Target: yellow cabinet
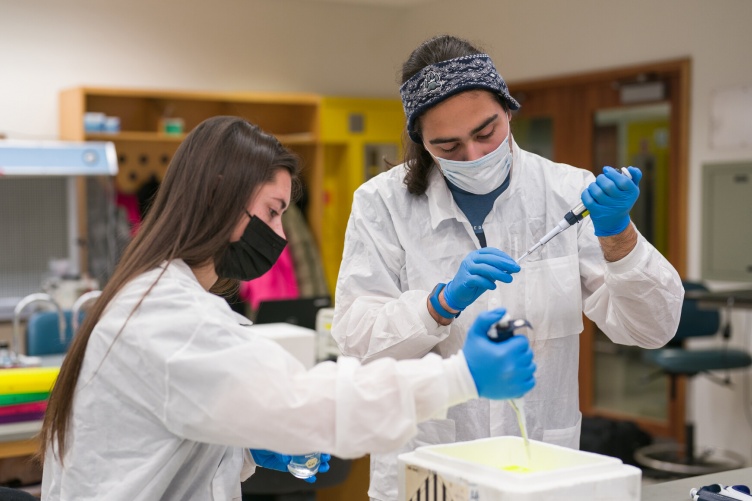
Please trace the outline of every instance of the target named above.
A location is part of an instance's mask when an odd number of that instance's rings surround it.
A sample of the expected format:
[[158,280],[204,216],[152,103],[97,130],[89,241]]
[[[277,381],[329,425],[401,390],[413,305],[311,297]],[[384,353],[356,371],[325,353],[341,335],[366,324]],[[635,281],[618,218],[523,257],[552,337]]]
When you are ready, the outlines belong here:
[[321,139],[323,147],[323,224],[321,230],[321,245],[322,261],[332,297],[342,256],[345,231],[351,208],[354,191],[369,178],[389,168],[387,162],[395,165],[401,163],[402,151],[402,132],[404,128],[404,115],[400,100],[335,97],[323,97],[321,107]]

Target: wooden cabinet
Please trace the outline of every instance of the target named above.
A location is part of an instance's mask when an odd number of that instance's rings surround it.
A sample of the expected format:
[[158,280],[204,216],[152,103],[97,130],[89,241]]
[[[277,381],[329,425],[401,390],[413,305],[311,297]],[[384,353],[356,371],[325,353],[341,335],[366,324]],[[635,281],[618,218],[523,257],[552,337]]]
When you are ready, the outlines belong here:
[[[117,190],[132,195],[146,182],[152,179],[161,180],[175,151],[187,132],[209,117],[220,115],[230,115],[243,117],[276,137],[300,157],[303,169],[302,174],[308,197],[306,216],[312,232],[320,246],[323,209],[323,154],[319,137],[321,96],[305,94],[181,92],[177,91],[78,87],[62,91],[60,95],[60,138],[67,140],[98,140],[113,141],[118,155],[119,170],[116,180]],[[85,132],[84,115],[88,112],[97,112],[120,119],[119,133]],[[81,255],[82,271],[87,269],[85,206],[86,202],[84,184],[81,180],[79,194],[79,240],[82,244]],[[167,133],[160,129],[166,118],[180,118],[184,124],[182,133]]]

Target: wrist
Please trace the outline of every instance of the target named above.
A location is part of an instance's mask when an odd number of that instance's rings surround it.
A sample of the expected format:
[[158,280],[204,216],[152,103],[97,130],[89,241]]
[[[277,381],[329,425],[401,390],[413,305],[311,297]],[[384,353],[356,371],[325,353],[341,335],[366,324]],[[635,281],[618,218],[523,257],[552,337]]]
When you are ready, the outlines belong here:
[[447,310],[451,312],[455,312],[457,315],[461,312],[463,308],[461,308],[454,306],[448,296],[448,291],[453,281],[449,281],[446,285],[440,292],[440,296],[442,303],[447,309]]
[[442,288],[438,294],[438,298],[439,302],[443,308],[456,318],[461,312],[461,310],[453,308],[450,306],[446,299],[445,292],[446,288]]
[[619,261],[631,252],[637,244],[638,240],[638,234],[631,222],[623,231],[617,234],[609,236],[603,236],[599,237],[599,241],[604,257],[607,262],[612,262]]
[[451,324],[454,318],[445,318],[439,315],[437,311],[433,307],[430,301],[430,295],[426,299],[426,303],[429,314],[434,321],[441,326],[447,326]]
[[427,301],[428,307],[432,317],[441,325],[448,325],[459,315],[459,311],[449,308],[442,294],[446,284],[440,283],[439,282],[429,296]]

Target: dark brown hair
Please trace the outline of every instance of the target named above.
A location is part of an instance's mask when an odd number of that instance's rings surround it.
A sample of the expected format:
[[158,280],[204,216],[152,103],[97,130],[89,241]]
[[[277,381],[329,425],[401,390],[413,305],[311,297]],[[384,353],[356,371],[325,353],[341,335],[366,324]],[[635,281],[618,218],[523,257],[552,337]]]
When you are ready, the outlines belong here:
[[[36,457],[42,462],[48,447],[57,446],[57,454],[62,464],[74,395],[88,341],[106,306],[129,281],[167,261],[181,259],[190,267],[217,261],[227,248],[233,229],[244,214],[248,203],[262,185],[272,181],[277,170],[286,170],[292,175],[294,196],[299,188],[297,157],[282,146],[276,138],[263,132],[256,126],[238,117],[213,117],[199,124],[185,139],[176,151],[149,211],[139,231],[127,248],[98,300],[93,304],[69,349],[50,397],[40,434],[40,448]],[[238,283],[220,279],[212,288],[213,292],[232,289]],[[155,281],[132,311],[131,316],[157,282]]]
[[[403,84],[425,67],[434,64],[454,58],[483,53],[483,50],[466,40],[449,35],[440,35],[425,41],[412,52],[402,67],[401,84]],[[422,143],[416,143],[411,140],[406,131],[403,137],[404,151],[404,159],[407,169],[407,173],[404,181],[409,193],[419,195],[424,194],[428,186],[428,176],[434,164],[433,159]],[[495,95],[506,112],[510,108],[501,96]],[[415,121],[415,130],[420,136],[420,118]]]

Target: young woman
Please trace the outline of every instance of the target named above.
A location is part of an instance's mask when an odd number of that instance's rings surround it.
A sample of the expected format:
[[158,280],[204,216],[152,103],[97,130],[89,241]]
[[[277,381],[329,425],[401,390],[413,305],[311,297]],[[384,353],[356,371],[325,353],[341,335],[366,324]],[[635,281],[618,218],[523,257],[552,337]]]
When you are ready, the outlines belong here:
[[276,343],[255,335],[215,292],[230,289],[234,280],[250,280],[270,269],[285,245],[281,216],[290,203],[298,172],[297,160],[276,139],[238,117],[214,117],[197,126],[178,148],[147,217],[73,342],[51,396],[42,431],[43,499],[175,500],[240,499],[240,483],[268,453],[248,450],[268,449],[287,454],[317,451],[349,457],[395,449],[415,434],[417,422],[442,415],[449,406],[475,397],[502,398],[521,396],[533,387],[535,368],[526,338],[520,336],[499,345],[488,340],[485,333],[505,313],[502,308],[480,315],[461,353],[446,359],[433,355],[420,360],[399,362],[386,359],[364,366],[349,358],[320,364],[308,371]]

